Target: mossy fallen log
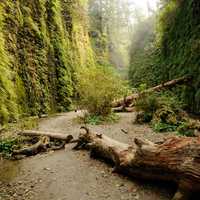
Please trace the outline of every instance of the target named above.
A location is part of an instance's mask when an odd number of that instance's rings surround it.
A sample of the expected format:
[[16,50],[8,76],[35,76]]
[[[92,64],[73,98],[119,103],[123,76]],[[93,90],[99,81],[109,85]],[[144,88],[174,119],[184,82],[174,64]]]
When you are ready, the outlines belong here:
[[143,94],[145,94],[153,92],[158,92],[165,89],[168,89],[177,85],[178,84],[184,84],[190,81],[191,79],[191,77],[189,76],[185,76],[183,77],[169,81],[165,83],[163,83],[154,87],[147,89],[139,93],[134,93],[129,96],[117,100],[112,103],[112,107],[114,108],[118,107],[118,109],[119,111],[126,110],[126,107],[128,111],[129,110],[128,107],[133,107],[135,101]]

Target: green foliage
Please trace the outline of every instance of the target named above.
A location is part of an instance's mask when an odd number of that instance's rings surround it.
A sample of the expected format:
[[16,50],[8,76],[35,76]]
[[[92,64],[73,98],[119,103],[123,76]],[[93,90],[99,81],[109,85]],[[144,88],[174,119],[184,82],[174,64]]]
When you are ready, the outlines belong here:
[[161,50],[159,58],[160,67],[162,70],[162,75],[158,76],[162,80],[167,80],[172,79],[179,76],[186,75],[193,75],[193,81],[191,82],[191,86],[184,90],[180,91],[180,94],[179,94],[187,105],[189,110],[195,112],[199,112],[198,103],[195,99],[196,94],[198,97],[198,90],[200,86],[199,76],[200,72],[199,64],[200,65],[199,59],[200,49],[200,23],[199,19],[200,15],[200,2],[197,0],[181,1],[177,0],[175,1],[171,1],[167,4],[163,10],[160,15],[159,25],[159,34],[158,41],[160,45],[160,50]]
[[110,123],[114,123],[118,121],[119,120],[119,116],[118,115],[114,113],[110,113],[109,115],[105,116],[95,115],[85,114],[85,115],[82,119],[82,121],[86,124],[97,125]]
[[183,104],[181,103],[177,97],[170,93],[166,93],[161,94],[157,93],[149,94],[142,94],[136,103],[136,107],[138,110],[142,110],[142,112],[137,117],[137,121],[142,122],[151,122],[153,129],[157,132],[171,131],[175,131],[180,124],[182,119],[181,113],[182,113]]
[[138,92],[141,92],[147,89],[147,84],[146,83],[142,83],[142,85],[141,83],[137,89],[138,89]]
[[196,130],[200,130],[200,123],[197,121],[192,119],[183,111],[184,105],[177,96],[174,95],[173,92],[166,92],[162,93],[144,94],[140,96],[136,103],[136,107],[139,112],[138,113],[135,122],[140,123],[151,123],[151,126],[155,132],[161,132],[176,131],[178,135],[190,136],[194,136],[194,131]]
[[1,154],[7,158],[9,158],[11,155],[14,148],[20,148],[23,144],[24,142],[29,140],[29,138],[25,137],[20,137],[15,133],[26,129],[27,130],[34,129],[38,128],[38,118],[34,117],[25,117],[27,118],[19,119],[17,123],[9,123],[4,125],[1,132],[2,132],[2,136],[0,136],[0,154]]
[[102,120],[101,121],[101,116],[95,116],[97,115],[90,116],[92,115],[87,115],[85,116],[84,117],[84,123],[93,125],[97,125],[101,124]]
[[[5,49],[5,42],[6,42],[3,36],[3,32],[0,32],[0,124],[7,123],[10,119],[14,119],[18,117],[17,115],[18,113],[16,102],[16,94],[14,89],[14,85],[12,81],[12,77],[14,74],[11,70],[10,58],[8,54]],[[3,8],[1,4],[0,5],[0,29],[2,29],[3,25],[3,11],[4,13]]]
[[151,93],[153,94],[143,94],[137,99],[139,100],[137,100],[135,105],[137,110],[141,110],[145,112],[146,113],[148,113],[151,117],[152,115],[159,107],[158,95],[155,93]]
[[177,133],[180,135],[191,137],[194,136],[194,129],[189,126],[191,125],[187,122],[181,122],[177,129]]
[[75,72],[81,68],[94,65],[94,58],[87,32],[87,20],[82,6],[84,1],[76,1],[46,0],[25,1],[17,0],[9,0],[0,2],[0,125],[17,119],[21,116],[28,115],[39,115],[43,113],[61,111],[65,111],[69,109],[71,104],[72,98],[74,94],[74,85],[76,81]]
[[157,122],[159,123],[154,123],[153,122],[152,127],[155,132],[167,132],[170,131],[168,132],[175,131],[176,131],[177,127],[176,125],[166,124],[168,123]]
[[113,70],[107,67],[99,66],[98,67],[88,68],[86,68],[81,71],[77,74],[78,79],[77,90],[79,95],[80,103],[81,108],[85,109],[92,115],[98,116],[101,115],[105,116],[110,114],[111,112],[111,105],[114,99],[115,99],[126,93],[126,89],[125,85],[121,79],[120,78],[120,77],[115,74],[114,74]]
[[[196,113],[200,112],[199,104],[200,100],[199,90],[200,86],[200,62],[199,58],[200,52],[200,0],[191,0],[185,1],[175,0],[171,0],[164,3],[163,8],[159,10],[157,23],[156,36],[152,36],[153,32],[152,28],[147,28],[149,24],[153,24],[150,18],[145,22],[141,23],[134,36],[131,51],[131,62],[129,72],[129,77],[133,86],[137,86],[142,83],[145,83],[149,86],[153,86],[159,83],[165,82],[184,75],[191,75],[194,79],[186,86],[173,90],[185,104],[188,110]],[[138,34],[139,39],[136,38]]]
[[156,49],[154,39],[155,41],[155,16],[151,16],[151,17],[139,22],[136,26],[132,39],[132,41],[130,49],[130,57],[129,74],[129,78],[132,86],[137,87],[141,85],[142,84],[149,86],[153,83],[155,82],[156,78],[154,75],[153,71],[155,60]]
[[142,112],[137,113],[135,121],[135,123],[144,124],[142,123],[147,123],[151,122],[153,116],[151,112],[146,112],[142,111]]
[[17,139],[9,138],[5,139],[0,139],[0,154],[1,152],[4,156],[8,157],[12,152],[14,147],[18,142]]

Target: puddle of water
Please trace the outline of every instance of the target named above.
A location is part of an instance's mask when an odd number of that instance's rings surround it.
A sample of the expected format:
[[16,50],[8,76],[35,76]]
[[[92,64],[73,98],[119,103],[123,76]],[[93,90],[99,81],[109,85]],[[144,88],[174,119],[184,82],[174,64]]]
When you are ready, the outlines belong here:
[[5,160],[0,158],[0,182],[9,182],[15,178],[19,173],[20,169],[20,163],[19,161],[15,161]]

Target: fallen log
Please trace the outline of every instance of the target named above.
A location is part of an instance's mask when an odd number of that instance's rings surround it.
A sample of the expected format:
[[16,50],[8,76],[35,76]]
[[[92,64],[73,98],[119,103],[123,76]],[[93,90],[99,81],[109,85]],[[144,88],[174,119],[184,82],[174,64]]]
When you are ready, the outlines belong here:
[[189,76],[185,76],[183,77],[169,81],[148,89],[143,91],[143,92],[138,93],[134,93],[131,95],[124,98],[122,98],[113,102],[112,105],[112,107],[118,107],[122,106],[125,107],[129,107],[129,105],[133,103],[133,101],[138,99],[140,96],[140,95],[153,92],[158,92],[165,89],[168,89],[178,84],[183,84],[188,82],[192,78]]
[[40,137],[39,138],[38,142],[27,147],[23,148],[19,150],[13,150],[12,156],[13,154],[14,158],[15,156],[20,155],[30,156],[35,155],[41,152],[47,151],[48,149],[53,150],[59,150],[63,148],[64,148],[65,144],[69,143],[73,140],[73,136],[71,135],[69,135],[58,133],[47,132],[39,131],[26,130],[26,131],[19,132],[18,134],[22,136],[36,137]]
[[77,149],[82,149],[82,148],[90,150],[91,154],[112,161],[115,167],[114,170],[125,174],[134,177],[145,179],[168,181],[176,183],[178,187],[178,189],[172,200],[187,200],[193,192],[200,192],[200,137],[196,138],[182,137],[172,137],[160,143],[156,144],[146,140],[135,138],[135,145],[130,145],[116,141],[104,135],[91,132],[88,128],[82,127],[86,132],[80,134],[77,144],[74,148]]
[[47,132],[43,131],[27,130],[26,130],[19,132],[18,135],[25,136],[46,136],[53,139],[66,140],[64,141],[68,142],[73,139],[73,136],[71,135],[69,135],[62,133]]
[[133,107],[127,107],[122,106],[118,107],[112,108],[112,112],[134,112],[135,110],[135,108]]
[[23,155],[30,156],[35,155],[43,151],[46,151],[48,147],[50,141],[48,137],[46,136],[42,136],[44,137],[41,137],[37,143],[19,150],[13,150],[13,151],[12,155],[14,156],[19,155]]

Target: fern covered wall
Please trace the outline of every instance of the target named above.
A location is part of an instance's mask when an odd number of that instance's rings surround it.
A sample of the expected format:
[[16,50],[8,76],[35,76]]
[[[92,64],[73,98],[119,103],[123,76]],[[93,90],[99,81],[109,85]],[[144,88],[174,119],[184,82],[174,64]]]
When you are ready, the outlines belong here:
[[71,100],[74,94],[74,89],[76,78],[76,72],[83,67],[94,65],[93,53],[89,41],[87,27],[87,21],[84,9],[85,1],[71,0],[15,0],[4,0],[0,2],[0,95],[0,122],[1,124],[12,120],[24,115],[39,115],[43,113],[68,110],[71,104]]
[[193,81],[187,86],[183,88],[179,92],[182,99],[188,106],[189,109],[194,112],[200,112],[200,0],[190,0],[186,1],[176,0],[171,0],[167,5],[160,15],[158,41],[160,44],[160,54],[159,58],[160,68],[160,76],[161,80],[167,80],[171,79],[185,75],[190,75],[193,77]]
[[[193,112],[200,113],[200,0],[189,0],[185,1],[181,0],[162,0],[164,3],[163,9],[159,10],[157,23],[156,38],[153,43],[148,41],[143,51],[143,54],[140,54],[141,57],[134,57],[133,52],[131,59],[132,59],[129,76],[133,85],[135,81],[134,79],[141,80],[140,84],[146,82],[149,86],[154,85],[179,77],[186,75],[191,75],[194,79],[186,86],[177,88],[175,92],[187,106],[188,110]],[[136,87],[139,83],[136,81]]]

